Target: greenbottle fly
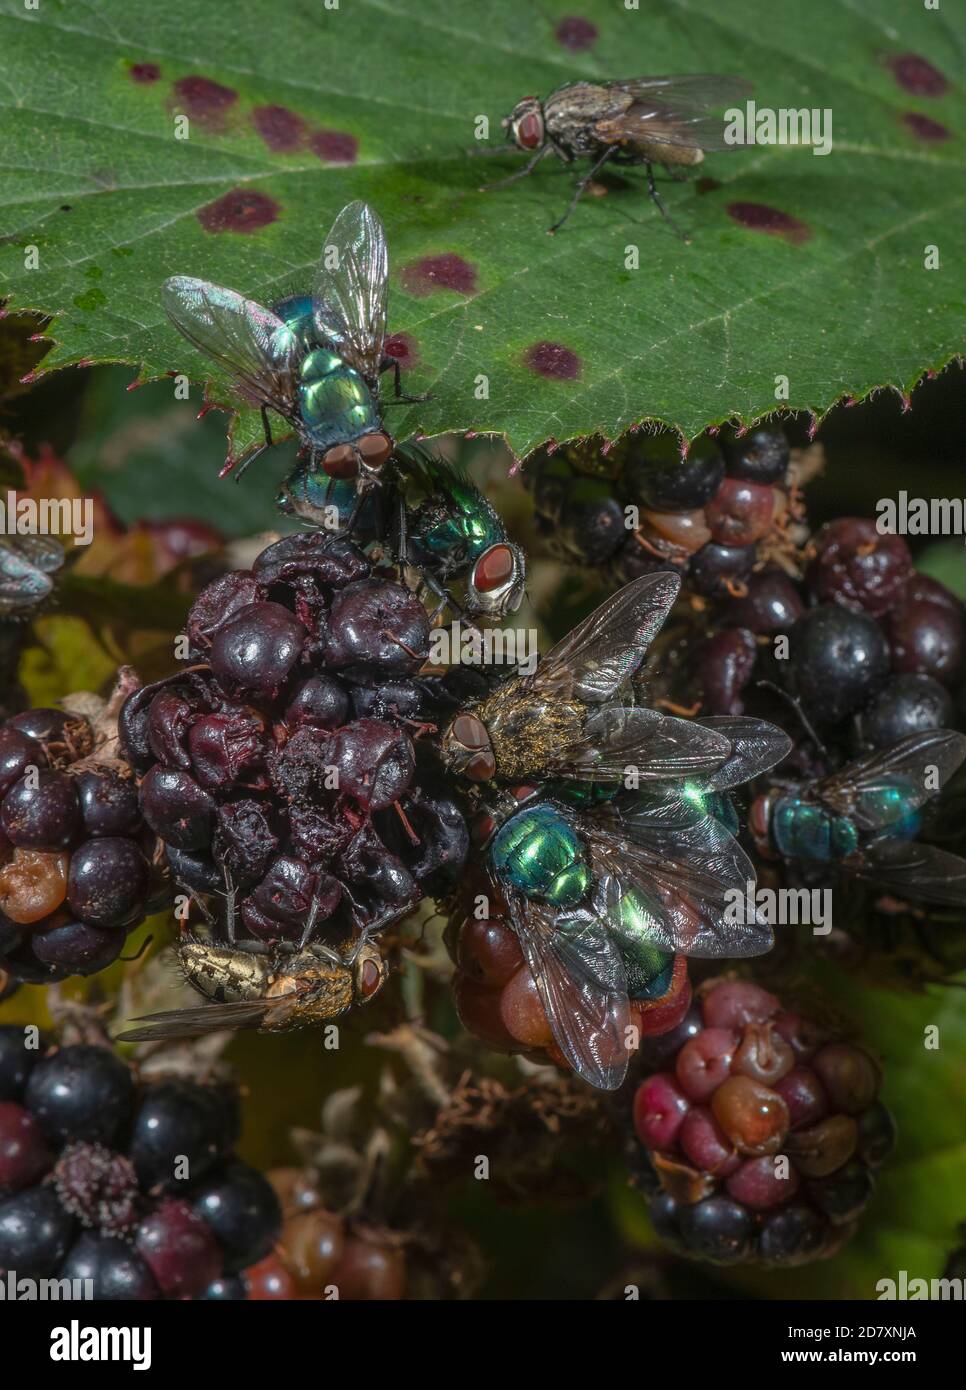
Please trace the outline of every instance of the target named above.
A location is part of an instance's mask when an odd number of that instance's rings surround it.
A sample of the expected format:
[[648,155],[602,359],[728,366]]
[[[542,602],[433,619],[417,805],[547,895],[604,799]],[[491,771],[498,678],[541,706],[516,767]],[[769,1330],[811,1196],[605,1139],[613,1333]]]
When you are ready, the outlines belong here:
[[910,900],[950,906],[966,906],[966,859],[918,840],[924,809],[942,790],[966,758],[966,735],[942,729],[911,734],[891,746],[854,760],[829,776],[794,787],[775,786],[755,799],[748,822],[761,852],[805,867],[843,871]]
[[381,988],[388,975],[388,966],[377,947],[365,939],[337,951],[316,943],[287,955],[266,955],[234,946],[187,939],[178,945],[178,962],[187,981],[211,1002],[195,1009],[177,1009],[149,1015],[133,1021],[140,1025],[118,1036],[121,1041],[149,1041],[235,1029],[255,1028],[264,1032],[283,1032],[326,1023],[340,1016],[355,1004],[369,1002]]
[[394,367],[396,398],[402,400],[398,362],[384,353],[387,308],[388,258],[384,229],[374,211],[364,202],[353,202],[340,211],[325,242],[311,295],[289,297],[269,309],[230,289],[200,279],[178,276],[167,280],[162,288],[162,303],[169,317],[186,339],[226,370],[242,400],[261,410],[266,449],[273,444],[268,410],[276,412],[294,428],[311,469],[319,469],[326,477],[375,484],[392,452],[394,442],[383,426],[378,387],[382,371]]
[[772,946],[772,930],[753,907],[737,921],[728,904],[755,884],[755,869],[717,809],[731,789],[764,773],[791,745],[777,730],[755,719],[722,717],[708,723],[729,744],[729,756],[710,772],[673,778],[670,768],[642,794],[619,790],[601,798],[573,784],[577,797],[552,797],[528,787],[493,794],[475,825],[496,903],[517,937],[558,1045],[574,1070],[593,1086],[611,1090],[622,1084],[629,1058],[630,1000],[650,997],[667,976],[675,954],[707,958],[743,958],[763,954]]
[[395,562],[417,568],[426,587],[444,604],[454,602],[448,586],[455,580],[464,581],[465,595],[461,610],[471,617],[501,618],[518,608],[524,592],[526,566],[523,550],[510,541],[502,520],[467,473],[416,442],[396,446],[378,491],[373,491],[360,509],[355,481],[329,479],[301,463],[284,485],[279,498],[280,508],[316,525],[328,525],[335,507],[337,525],[350,528],[356,539],[386,538]]
[[582,158],[592,160],[590,170],[580,178],[566,211],[549,230],[555,233],[569,217],[591,180],[607,163],[644,166],[650,195],[664,219],[674,225],[657,191],[653,171],[654,162],[671,168],[692,167],[703,161],[705,151],[724,151],[735,147],[726,141],[724,120],[712,114],[715,109],[746,99],[753,88],[742,78],[717,75],[681,75],[669,77],[643,77],[601,82],[581,81],[560,86],[544,100],[529,95],[519,102],[501,124],[516,147],[533,155],[525,167],[493,187],[499,187],[529,175],[550,152],[569,165]]
[[[486,499],[464,475],[413,446],[398,450],[383,425],[379,394],[380,376],[393,369],[396,401],[419,399],[402,395],[398,360],[385,354],[388,283],[388,254],[383,226],[371,207],[358,201],[341,210],[326,240],[311,295],[292,294],[268,309],[228,289],[195,278],[173,277],[161,289],[164,308],[181,333],[227,371],[242,399],[261,409],[266,449],[272,445],[269,409],[282,416],[295,430],[301,445],[297,464],[279,493],[279,509],[345,534],[394,534],[401,563],[414,559],[439,597],[451,598],[438,581],[458,575],[466,578],[468,611],[499,617],[519,604],[524,580],[522,551],[509,543]],[[425,504],[409,527],[407,493],[412,484],[436,493],[436,519],[423,536],[428,511]],[[411,534],[413,557],[406,545]]]
[[442,754],[450,767],[478,785],[483,809],[476,828],[495,894],[503,900],[561,1050],[579,1075],[605,1090],[619,1085],[627,1068],[628,979],[643,971],[655,952],[730,958],[759,954],[771,945],[770,928],[752,911],[739,923],[727,911],[730,895],[755,883],[754,868],[735,840],[729,790],[763,774],[788,753],[792,743],[778,727],[746,716],[686,721],[631,703],[631,682],[678,594],[681,579],[671,572],[642,576],[613,595],[544,656],[531,676],[512,675],[476,705],[458,713],[443,733]]

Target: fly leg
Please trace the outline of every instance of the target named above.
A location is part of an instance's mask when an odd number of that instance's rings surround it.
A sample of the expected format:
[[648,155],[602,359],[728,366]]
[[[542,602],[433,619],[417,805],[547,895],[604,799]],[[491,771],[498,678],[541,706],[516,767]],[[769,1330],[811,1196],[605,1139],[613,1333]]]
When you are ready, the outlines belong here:
[[318,915],[320,904],[318,896],[314,894],[299,943],[299,950],[304,949],[310,939],[315,926]]
[[[238,466],[234,481],[239,481],[251,464],[274,444],[267,412],[267,408],[263,406],[260,411],[262,421],[265,443],[256,450]],[[235,470],[236,465],[232,460],[223,465],[218,477],[223,477]]]
[[649,194],[662,216],[677,236],[687,244],[692,244],[690,235],[681,230],[669,214],[657,191],[652,162],[645,160],[645,165]]
[[235,946],[236,942],[235,930],[236,922],[236,910],[237,890],[227,866],[223,864],[223,870],[225,882],[225,913],[228,941],[231,946]]
[[432,399],[432,393],[426,393],[419,395],[410,395],[403,392],[401,386],[401,371],[398,358],[385,355],[380,365],[380,371],[388,370],[391,365],[394,375],[394,401],[386,404],[401,403],[420,403]]
[[544,156],[554,148],[550,143],[546,143],[540,148],[529,162],[522,168],[505,178],[485,186],[481,186],[478,191],[490,191],[510,185],[529,175]]
[[569,218],[588,185],[603,166],[618,150],[618,145],[611,145],[606,148],[592,166],[587,174],[578,180],[574,193],[563,216],[548,230],[548,234],[555,234]]

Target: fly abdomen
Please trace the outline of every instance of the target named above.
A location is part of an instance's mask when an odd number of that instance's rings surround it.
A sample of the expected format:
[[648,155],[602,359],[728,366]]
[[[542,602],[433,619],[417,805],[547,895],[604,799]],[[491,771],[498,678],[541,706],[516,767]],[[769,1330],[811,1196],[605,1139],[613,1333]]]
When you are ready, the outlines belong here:
[[496,834],[490,851],[496,874],[527,897],[538,898],[558,907],[571,907],[580,901],[590,886],[591,874],[586,858],[585,846],[565,815],[551,804],[540,804],[519,812],[508,820]]
[[217,1003],[230,1003],[259,998],[263,995],[273,972],[265,959],[251,953],[194,942],[181,947],[179,953],[181,967],[189,983],[205,996]]
[[793,795],[778,797],[772,812],[771,834],[776,847],[784,858],[826,863],[845,858],[859,848],[858,830],[851,819],[828,812],[823,808]]

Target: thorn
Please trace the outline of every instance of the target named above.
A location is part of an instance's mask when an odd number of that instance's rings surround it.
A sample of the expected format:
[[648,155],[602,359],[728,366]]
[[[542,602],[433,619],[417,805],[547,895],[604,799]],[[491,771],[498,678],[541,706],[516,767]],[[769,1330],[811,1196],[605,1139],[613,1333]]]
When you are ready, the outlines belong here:
[[559,449],[560,445],[555,439],[551,439],[545,447],[545,451],[548,457],[553,457]]
[[813,441],[818,428],[818,422],[817,417],[814,412],[809,412],[809,424],[807,434],[810,443]]
[[[28,336],[27,342],[31,342],[46,341],[46,333],[41,332]],[[0,311],[0,317],[3,317],[5,311]]]
[[125,388],[127,392],[131,392],[148,383],[138,379],[135,379]]
[[682,464],[688,455],[690,446],[688,440],[682,435],[679,436],[679,456]]
[[709,436],[713,438],[717,436],[720,431],[720,427],[716,425],[711,425],[713,426],[709,426],[707,432]]
[[600,451],[602,457],[606,457],[614,446],[614,440],[605,440]]
[[468,440],[474,439],[478,437],[478,432],[474,430],[464,432],[464,438]]
[[37,380],[41,374],[36,371],[31,371],[20,378],[20,384],[30,384]]
[[205,403],[198,412],[196,417],[197,421],[203,419],[214,407],[213,403]]

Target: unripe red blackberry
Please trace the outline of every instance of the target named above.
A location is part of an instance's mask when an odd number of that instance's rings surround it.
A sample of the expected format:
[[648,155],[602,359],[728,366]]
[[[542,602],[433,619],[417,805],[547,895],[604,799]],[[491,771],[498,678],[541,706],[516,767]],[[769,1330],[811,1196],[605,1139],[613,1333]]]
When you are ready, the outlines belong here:
[[640,1059],[646,1074],[633,1098],[633,1128],[656,1177],[649,1200],[658,1235],[682,1253],[721,1264],[757,1262],[773,1265],[803,1264],[835,1252],[853,1231],[855,1222],[875,1190],[874,1172],[891,1152],[895,1126],[878,1097],[880,1074],[877,1063],[861,1048],[814,1027],[796,1013],[783,1011],[779,998],[749,981],[722,979],[702,985],[696,1009],[676,1033],[644,1045]]

